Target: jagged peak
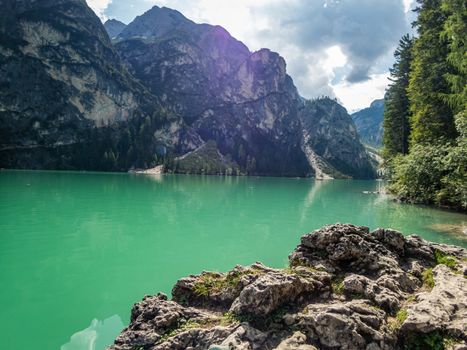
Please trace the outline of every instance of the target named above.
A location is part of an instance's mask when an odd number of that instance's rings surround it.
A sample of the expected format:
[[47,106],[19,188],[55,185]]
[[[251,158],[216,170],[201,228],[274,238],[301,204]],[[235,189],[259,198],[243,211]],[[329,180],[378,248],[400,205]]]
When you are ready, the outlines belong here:
[[125,25],[125,26],[127,25],[123,22],[119,20],[115,19],[109,19],[103,23],[105,24],[103,25],[110,24],[118,24]]
[[117,36],[123,31],[126,26],[126,24],[116,19],[108,19],[104,24],[104,26],[110,38],[114,38]]
[[136,17],[120,34],[119,37],[123,39],[133,37],[161,37],[177,30],[188,31],[195,30],[196,24],[187,18],[182,14],[179,11],[165,7],[152,6],[152,8],[141,15]]

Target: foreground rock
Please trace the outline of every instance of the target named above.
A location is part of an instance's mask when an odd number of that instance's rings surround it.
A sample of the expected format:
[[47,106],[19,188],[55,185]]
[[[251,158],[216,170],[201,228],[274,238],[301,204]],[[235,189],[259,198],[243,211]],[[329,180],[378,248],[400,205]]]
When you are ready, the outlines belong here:
[[313,350],[317,349],[465,349],[467,338],[467,251],[462,248],[431,243],[416,236],[405,237],[395,230],[379,229],[370,233],[368,228],[338,224],[324,227],[301,237],[301,244],[289,255],[290,267],[285,269],[271,269],[258,262],[248,267],[238,266],[228,273],[205,272],[178,280],[172,291],[173,299],[169,300],[165,295],[147,296],[133,307],[130,325],[123,331],[110,348],[114,350],[139,349],[281,349]]

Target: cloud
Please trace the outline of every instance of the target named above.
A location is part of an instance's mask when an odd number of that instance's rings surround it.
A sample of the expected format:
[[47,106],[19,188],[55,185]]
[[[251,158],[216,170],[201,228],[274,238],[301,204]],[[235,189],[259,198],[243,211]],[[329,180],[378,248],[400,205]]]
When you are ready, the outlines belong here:
[[389,81],[389,73],[383,73],[379,74],[372,74],[369,79],[363,82],[355,83],[353,84],[346,81],[342,81],[332,86],[332,88],[338,98],[339,102],[345,106],[350,113],[369,106],[375,99],[383,98],[385,90]]
[[115,0],[105,9],[105,15],[110,18],[116,18],[128,22],[155,5],[174,8],[196,22],[222,25],[235,37],[244,42],[252,51],[266,47],[279,53],[286,59],[288,72],[292,77],[302,96],[310,98],[326,95],[339,98],[350,109],[354,109],[354,103],[339,94],[349,94],[350,89],[359,89],[358,96],[366,94],[368,88],[372,97],[376,91],[380,91],[380,99],[384,94],[379,77],[388,71],[393,61],[393,52],[401,36],[410,30],[410,22],[413,18],[413,13],[408,10],[414,5],[414,0],[238,0],[234,1],[202,0],[193,1],[183,0],[133,0],[130,7],[128,0]]
[[261,35],[266,42],[269,37],[275,37],[276,45],[281,45],[285,43],[294,45],[304,53],[311,52],[322,52],[332,46],[338,45],[347,58],[349,71],[346,77],[347,81],[353,83],[369,80],[371,71],[378,59],[393,49],[398,40],[408,29],[403,2],[395,0],[382,1],[368,0],[326,0],[322,1],[292,0],[287,7],[282,4],[266,5],[255,10],[268,14],[268,30],[263,30]]
[[105,11],[109,5],[110,4],[112,3],[112,0],[86,0],[89,7],[95,12],[97,16],[101,18],[103,21],[107,19],[107,16],[105,15]]

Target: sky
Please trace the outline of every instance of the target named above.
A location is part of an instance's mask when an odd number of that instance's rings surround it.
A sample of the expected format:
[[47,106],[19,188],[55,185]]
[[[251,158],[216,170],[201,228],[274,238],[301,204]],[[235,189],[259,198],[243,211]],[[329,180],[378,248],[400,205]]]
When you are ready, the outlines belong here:
[[373,100],[383,97],[388,83],[389,69],[393,63],[393,53],[402,35],[412,31],[410,23],[415,19],[415,15],[411,10],[414,6],[414,0],[215,0],[87,0],[89,5],[103,21],[114,18],[127,24],[153,6],[165,6],[179,11],[188,18],[198,23],[206,23],[220,25],[227,29],[233,36],[247,45],[252,52],[265,47],[277,52],[285,58],[288,71],[303,98],[313,98],[324,96],[335,97],[351,112],[368,107]]

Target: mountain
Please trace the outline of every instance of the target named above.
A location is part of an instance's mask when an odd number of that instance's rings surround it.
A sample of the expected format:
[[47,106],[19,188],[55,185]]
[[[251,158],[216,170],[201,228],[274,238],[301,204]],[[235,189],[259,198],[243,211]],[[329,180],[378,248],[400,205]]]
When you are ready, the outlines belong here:
[[126,26],[126,24],[115,19],[109,19],[111,20],[107,20],[104,24],[105,29],[107,32],[110,38],[114,38],[118,36]]
[[384,103],[384,99],[378,99],[371,103],[370,107],[363,109],[351,115],[354,121],[361,138],[363,142],[371,146],[378,148],[382,146],[383,127]]
[[[118,34],[112,43],[103,25],[84,0],[57,0],[23,1],[3,0],[0,21],[0,167],[126,171],[132,167],[145,168],[164,163],[169,171],[193,173],[269,175],[281,176],[351,177],[366,178],[375,176],[369,158],[360,142],[352,120],[343,107],[331,99],[307,101],[301,97],[286,70],[286,63],[280,55],[267,49],[252,52],[220,26],[194,23],[175,10],[156,7],[138,17]],[[115,26],[111,22],[106,25],[108,30]]]
[[[114,49],[106,32],[99,19],[83,0],[52,0],[30,1],[2,0],[2,14],[0,18],[0,118],[0,167],[63,169],[124,170],[131,166],[148,166],[153,159],[157,141],[150,136],[157,129],[163,128],[164,122],[171,124],[170,117],[162,111],[159,101],[128,73]],[[177,136],[170,135],[178,141]]]
[[[126,63],[130,72],[155,95],[165,102],[177,114],[200,136],[203,142],[214,141],[221,155],[234,162],[247,173],[261,175],[339,177],[345,176],[369,177],[374,174],[367,155],[360,143],[352,121],[345,110],[334,101],[327,99],[313,101],[313,109],[299,94],[286,70],[285,60],[278,54],[267,49],[252,52],[242,43],[234,38],[223,27],[204,24],[196,24],[177,11],[155,6],[128,25],[115,39],[115,48]],[[202,171],[191,164],[192,172]]]
[[306,102],[305,107],[300,114],[302,124],[303,136],[303,144],[305,153],[308,159],[315,169],[322,173],[318,177],[325,177],[341,178],[347,175],[357,178],[364,178],[371,174],[368,155],[359,140],[357,130],[345,108],[330,98],[322,98],[315,100]]

